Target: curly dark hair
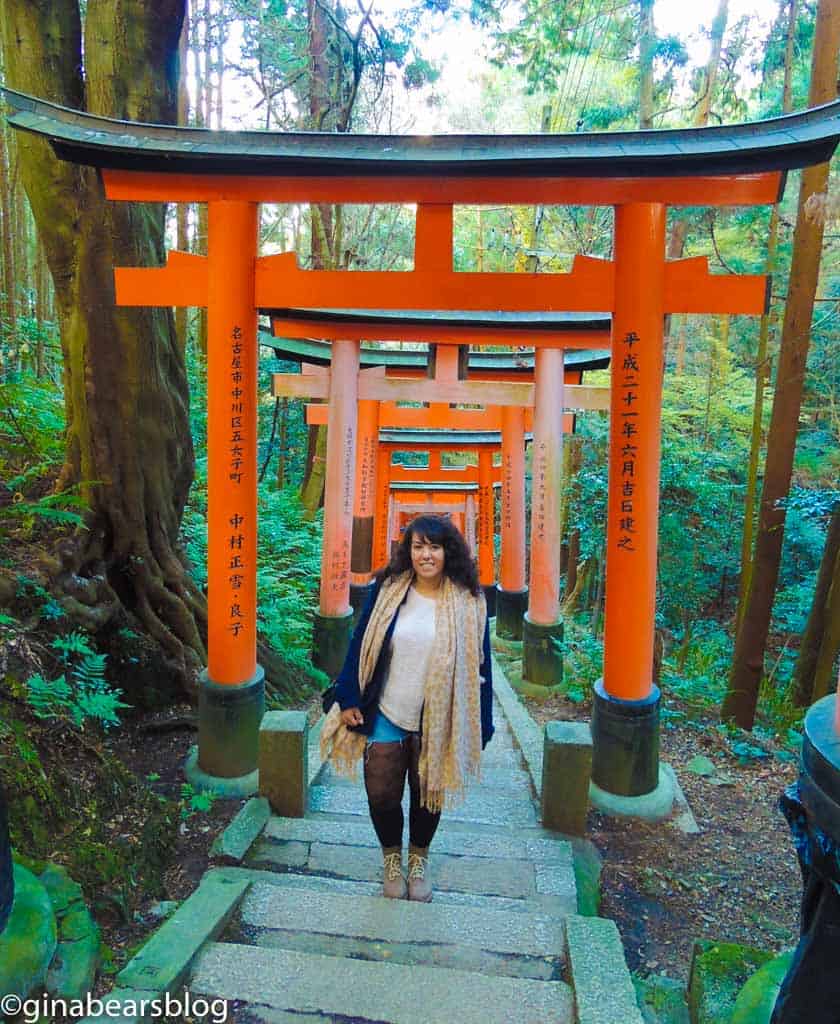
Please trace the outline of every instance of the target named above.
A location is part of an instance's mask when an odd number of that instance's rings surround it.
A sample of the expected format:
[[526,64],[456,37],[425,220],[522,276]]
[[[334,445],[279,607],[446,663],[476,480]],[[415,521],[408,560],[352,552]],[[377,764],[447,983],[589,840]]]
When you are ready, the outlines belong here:
[[444,549],[444,573],[455,582],[463,586],[475,596],[480,594],[477,566],[464,537],[454,524],[446,517],[434,515],[422,515],[410,522],[405,529],[404,535],[396,551],[389,564],[376,575],[379,581],[412,569],[411,550],[412,538],[416,535],[434,544],[441,544]]

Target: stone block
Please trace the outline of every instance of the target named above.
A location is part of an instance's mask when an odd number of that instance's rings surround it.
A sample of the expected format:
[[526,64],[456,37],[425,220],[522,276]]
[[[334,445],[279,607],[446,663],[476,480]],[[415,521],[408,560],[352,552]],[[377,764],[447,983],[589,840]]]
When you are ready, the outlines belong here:
[[270,808],[268,800],[264,797],[251,799],[244,805],[221,835],[216,838],[211,849],[211,855],[227,862],[241,862],[270,817]]
[[729,1024],[739,993],[749,978],[763,966],[775,957],[772,953],[753,947],[732,943],[697,940],[694,944],[688,988],[688,1002],[691,1019],[694,1024]]
[[264,715],[259,736],[259,794],[267,798],[274,812],[287,817],[303,817],[307,808],[308,774],[307,725],[305,711],[271,711]]
[[204,878],[198,888],[152,936],[135,956],[117,976],[117,984],[123,988],[163,992],[174,992],[184,984],[195,956],[205,943],[210,942],[219,936],[236,909],[250,883],[249,878],[233,879],[215,871]]
[[639,1006],[645,1024],[691,1024],[686,1001],[686,992],[684,984],[680,981],[660,975],[644,978],[634,976],[633,981]]
[[575,1020],[580,1024],[643,1024],[630,974],[627,968],[620,936],[615,922],[606,919],[571,916],[566,920],[566,939],[567,957],[577,1013]]
[[544,733],[541,796],[541,813],[543,826],[570,835],[583,835],[586,827],[592,764],[592,739],[587,723],[554,721],[546,723]]

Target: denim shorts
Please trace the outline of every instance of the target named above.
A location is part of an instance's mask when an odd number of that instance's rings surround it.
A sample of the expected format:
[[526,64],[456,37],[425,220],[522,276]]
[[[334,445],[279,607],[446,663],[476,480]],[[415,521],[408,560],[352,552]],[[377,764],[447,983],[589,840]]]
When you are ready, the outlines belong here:
[[413,734],[408,730],[404,729],[390,721],[381,711],[377,711],[373,731],[367,739],[367,744],[378,742],[392,742],[401,740]]

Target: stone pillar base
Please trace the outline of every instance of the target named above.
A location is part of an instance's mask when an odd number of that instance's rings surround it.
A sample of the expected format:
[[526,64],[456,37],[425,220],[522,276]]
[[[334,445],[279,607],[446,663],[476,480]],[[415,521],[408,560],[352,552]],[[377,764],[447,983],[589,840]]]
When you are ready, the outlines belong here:
[[184,776],[196,791],[210,792],[221,798],[239,798],[252,796],[258,792],[259,780],[259,771],[257,770],[237,777],[225,778],[209,774],[201,770],[199,766],[199,746],[192,746],[189,751],[184,763]]
[[352,607],[343,616],[326,616],[317,611],[314,617],[312,662],[315,667],[320,669],[332,679],[338,676],[343,664],[352,634],[354,613]]
[[602,679],[595,683],[592,718],[593,756],[592,777],[594,785],[607,793],[624,797],[639,797],[653,792],[659,785],[659,721],[660,691],[654,683],[648,697],[637,701],[621,700],[606,693]]
[[306,813],[308,794],[308,730],[306,713],[301,711],[269,711],[264,717],[259,737],[259,763],[260,767],[259,790],[261,796],[267,797],[274,813],[286,817],[303,817]]
[[265,706],[264,671],[258,665],[254,677],[247,682],[238,685],[218,684],[210,680],[205,669],[199,677],[198,749],[196,755],[188,757],[185,769],[191,782],[201,788],[227,793],[233,787],[229,795],[240,795],[236,790],[246,787],[243,794],[256,791],[256,780],[259,730]]
[[561,620],[546,625],[533,623],[526,612],[523,618],[523,664],[522,675],[525,682],[551,687],[561,686],[563,677],[562,643],[563,635],[563,625]]
[[590,783],[589,796],[592,806],[607,817],[630,818],[651,822],[660,822],[670,818],[674,809],[677,785],[673,771],[668,765],[660,764],[657,786],[649,793],[639,796],[622,796],[604,791],[593,782]]
[[350,586],[349,598],[353,615],[352,623],[354,628],[358,620],[361,613],[367,602],[374,585],[373,579],[365,584],[359,584],[351,583]]
[[504,639],[521,641],[523,637],[523,618],[527,610],[529,591],[527,587],[520,591],[507,591],[496,585],[496,632],[497,636]]
[[497,604],[496,599],[497,589],[497,585],[495,583],[482,585],[482,589],[485,595],[487,610],[487,614],[489,618],[495,617],[497,613]]

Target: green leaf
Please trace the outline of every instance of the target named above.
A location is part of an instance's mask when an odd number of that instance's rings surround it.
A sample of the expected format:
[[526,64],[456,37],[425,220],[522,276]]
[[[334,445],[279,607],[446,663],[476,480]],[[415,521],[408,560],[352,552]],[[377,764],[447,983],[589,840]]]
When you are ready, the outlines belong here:
[[689,761],[686,766],[686,770],[700,776],[710,776],[715,775],[717,770],[715,765],[711,759],[702,755],[697,755]]

